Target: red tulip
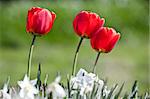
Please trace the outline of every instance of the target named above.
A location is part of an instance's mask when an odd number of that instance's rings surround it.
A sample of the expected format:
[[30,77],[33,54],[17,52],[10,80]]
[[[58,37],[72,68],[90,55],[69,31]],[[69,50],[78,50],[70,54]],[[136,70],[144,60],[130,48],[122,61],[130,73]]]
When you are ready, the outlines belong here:
[[120,34],[116,32],[113,28],[103,27],[97,31],[93,36],[90,41],[91,41],[91,44],[92,48],[99,52],[102,52],[107,53],[111,51],[119,39],[120,38]]
[[27,22],[26,27],[26,31],[34,34],[35,35],[43,35],[48,33],[51,29],[53,24],[56,17],[56,14],[54,12],[50,12],[49,10],[38,7],[33,7],[29,10],[28,11]]
[[81,11],[75,18],[73,22],[73,26],[75,31],[77,34],[78,35],[82,37],[90,38],[92,35],[92,33],[96,32],[96,30],[97,30],[101,27],[102,27],[104,23],[104,19],[99,17],[96,13],[85,11]]

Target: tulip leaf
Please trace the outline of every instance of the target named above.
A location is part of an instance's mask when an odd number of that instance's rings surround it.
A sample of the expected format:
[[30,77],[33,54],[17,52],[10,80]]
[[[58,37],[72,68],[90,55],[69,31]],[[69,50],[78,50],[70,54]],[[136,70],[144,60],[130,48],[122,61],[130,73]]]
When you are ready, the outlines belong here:
[[104,99],[105,98],[103,94],[104,93],[104,89],[107,83],[107,79],[105,79],[104,82],[104,84],[101,91],[101,95],[102,99]]
[[121,94],[121,92],[124,86],[124,83],[123,83],[118,92],[115,96],[114,99],[118,99],[120,94]]
[[70,83],[70,79],[68,74],[67,77],[67,84],[68,94],[68,98],[71,98],[71,92]]
[[111,89],[109,94],[108,95],[107,99],[111,99],[111,98],[113,94],[113,93],[117,87],[118,85],[119,84],[115,84],[115,86]]
[[137,81],[138,80],[136,80],[133,85],[131,93],[129,96],[131,98],[136,98],[138,90]]
[[150,99],[150,95],[147,91],[144,95],[144,99]]
[[37,82],[36,86],[39,90],[41,86],[41,64],[39,63],[37,75]]
[[123,97],[123,99],[128,99],[128,96],[127,91]]

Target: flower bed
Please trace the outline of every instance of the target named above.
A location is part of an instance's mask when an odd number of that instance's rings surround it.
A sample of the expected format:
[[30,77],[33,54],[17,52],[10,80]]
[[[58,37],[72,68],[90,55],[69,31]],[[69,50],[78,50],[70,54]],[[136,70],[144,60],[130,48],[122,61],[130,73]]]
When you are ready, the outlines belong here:
[[[96,73],[96,65],[101,54],[105,54],[111,52],[111,51],[119,40],[120,38],[120,34],[113,28],[108,27],[104,26],[105,20],[104,18],[100,18],[100,16],[95,13],[88,11],[82,11],[78,13],[73,22],[73,26],[76,34],[80,37],[80,40],[76,50],[74,59],[73,63],[72,74],[70,75],[66,75],[67,77],[66,79],[67,83],[60,83],[61,77],[59,74],[53,82],[49,84],[47,83],[48,75],[46,77],[44,81],[41,81],[41,64],[39,64],[39,68],[38,71],[37,76],[34,80],[30,80],[32,63],[32,55],[36,38],[45,35],[49,33],[52,28],[53,25],[56,18],[56,14],[54,12],[38,7],[34,7],[30,9],[29,8],[27,18],[26,31],[32,34],[33,38],[29,51],[28,64],[27,68],[27,72],[24,77],[23,81],[18,81],[16,87],[9,86],[9,82],[10,78],[8,78],[8,80],[4,85],[4,86],[2,90],[0,90],[0,98],[5,99],[60,99],[121,99],[119,98],[124,99],[142,98],[146,99],[150,98],[147,92],[143,95],[138,95],[138,90],[137,81],[135,81],[131,89],[131,91],[124,94],[121,94],[122,90],[124,86],[124,82],[119,89],[117,84],[116,84],[110,89],[108,89],[106,82],[108,81],[100,79]],[[76,74],[77,60],[79,54],[80,48],[84,39],[89,39],[91,44],[91,47],[97,52],[97,56],[95,61],[93,67],[92,71],[83,69],[81,68]]]

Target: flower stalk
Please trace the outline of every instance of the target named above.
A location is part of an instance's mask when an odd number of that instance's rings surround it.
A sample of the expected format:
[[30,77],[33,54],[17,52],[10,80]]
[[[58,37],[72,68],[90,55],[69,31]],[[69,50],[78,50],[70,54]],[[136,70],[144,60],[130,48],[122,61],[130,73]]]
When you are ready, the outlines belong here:
[[36,37],[36,35],[33,35],[32,43],[31,43],[29,51],[28,60],[28,66],[27,71],[27,75],[30,79],[31,66],[32,57],[34,46],[35,41]]
[[99,51],[96,58],[93,68],[93,72],[94,74],[96,70],[96,66],[101,52]]
[[78,58],[79,50],[84,38],[82,37],[81,37],[76,50],[73,63],[72,76],[74,76],[76,71],[77,60]]

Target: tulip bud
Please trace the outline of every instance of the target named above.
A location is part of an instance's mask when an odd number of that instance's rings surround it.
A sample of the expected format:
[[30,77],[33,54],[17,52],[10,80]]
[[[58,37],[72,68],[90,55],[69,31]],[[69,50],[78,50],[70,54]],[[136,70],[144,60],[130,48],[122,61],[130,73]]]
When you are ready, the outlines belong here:
[[92,35],[92,33],[96,32],[98,29],[102,27],[104,23],[104,19],[103,18],[101,19],[96,13],[85,11],[81,11],[75,18],[73,22],[73,26],[75,31],[77,34],[78,35],[82,37],[90,38]]
[[99,52],[107,53],[111,51],[119,39],[120,38],[120,34],[116,32],[113,28],[103,27],[97,31],[93,36],[90,41],[91,43],[92,48]]
[[49,10],[38,7],[33,7],[29,10],[28,11],[27,20],[26,27],[26,31],[34,34],[35,35],[43,35],[48,33],[51,29],[53,24],[56,17],[56,14],[54,12],[50,12]]

